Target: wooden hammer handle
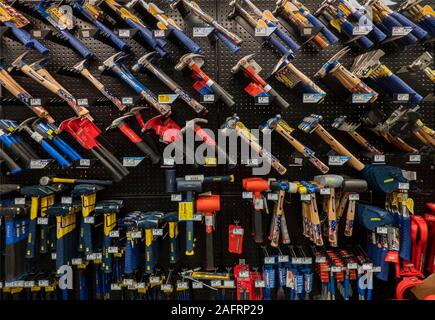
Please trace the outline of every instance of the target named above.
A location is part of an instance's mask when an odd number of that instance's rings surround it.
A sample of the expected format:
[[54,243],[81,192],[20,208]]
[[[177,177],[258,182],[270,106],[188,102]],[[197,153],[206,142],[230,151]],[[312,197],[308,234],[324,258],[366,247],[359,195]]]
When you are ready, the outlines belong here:
[[323,246],[323,240],[322,236],[321,225],[317,205],[315,193],[311,194],[311,199],[309,207],[310,208],[311,220],[313,229],[314,237],[314,241],[317,246]]
[[348,133],[354,140],[368,151],[374,153],[372,154],[377,154],[379,155],[383,153],[376,148],[365,138],[357,132],[355,131],[349,131]]
[[347,156],[351,158],[348,160],[348,164],[355,169],[359,171],[361,171],[364,169],[365,165],[361,162],[351,153],[339,142],[331,135],[320,125],[318,125],[318,126],[315,130],[315,131],[320,138],[325,142],[335,151],[339,154],[343,156]]
[[335,198],[335,192],[334,188],[330,188],[330,194],[328,198],[328,210],[327,208],[328,216],[328,229],[329,241],[331,245],[332,246],[336,247],[338,242],[337,235],[337,223],[336,219]]

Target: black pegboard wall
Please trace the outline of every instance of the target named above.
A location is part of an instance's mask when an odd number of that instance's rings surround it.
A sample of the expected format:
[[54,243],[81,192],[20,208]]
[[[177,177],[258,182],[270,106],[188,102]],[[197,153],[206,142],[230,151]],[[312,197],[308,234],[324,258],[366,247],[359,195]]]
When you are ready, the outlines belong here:
[[[207,38],[195,38],[205,51],[206,62],[203,69],[235,97],[236,107],[229,108],[220,102],[207,106],[209,110],[207,127],[216,130],[230,116],[236,112],[248,128],[257,128],[260,123],[274,114],[280,113],[289,124],[296,128],[302,118],[312,113],[322,114],[325,127],[347,147],[364,161],[369,161],[351,138],[345,134],[329,128],[336,117],[344,114],[356,121],[370,108],[379,108],[388,114],[398,106],[382,97],[372,106],[352,104],[348,101],[338,100],[333,92],[317,81],[328,93],[323,103],[314,105],[301,103],[301,99],[273,78],[269,78],[270,84],[291,104],[287,110],[281,110],[274,105],[266,106],[254,105],[254,100],[243,91],[247,82],[243,75],[232,75],[230,70],[243,56],[256,52],[255,60],[263,69],[262,75],[266,77],[281,56],[269,46],[263,46],[246,30],[234,20],[227,19],[230,9],[226,1],[200,0],[201,7],[226,27],[240,36],[244,41],[238,54],[232,55],[222,43],[211,46]],[[230,186],[213,186],[208,188],[222,195],[222,209],[217,215],[217,229],[215,233],[215,264],[221,268],[234,265],[240,258],[227,252],[228,225],[237,221],[245,228],[245,244],[242,258],[254,266],[259,266],[262,253],[250,235],[250,204],[241,198],[241,179],[251,176],[250,168],[239,166],[231,172],[224,165],[217,168],[194,168],[179,165],[177,175],[200,173],[208,175],[234,174],[236,178],[235,184]],[[164,193],[164,171],[145,160],[138,167],[130,169],[130,175],[113,187],[102,192],[100,199],[124,199],[126,203],[125,212],[132,210],[154,210],[171,211],[177,209],[177,203],[169,201],[169,196]],[[66,76],[56,72],[63,66],[72,66],[81,60],[80,56],[70,49],[46,40],[42,41],[52,50],[47,68],[60,82],[78,98],[88,98],[91,103],[89,109],[99,128],[104,129],[117,117],[121,115],[109,102],[96,102],[101,96],[85,79]],[[88,169],[74,169],[60,170],[55,168],[37,171],[28,171],[16,177],[2,177],[2,183],[36,184],[42,175],[73,176],[77,178],[98,178],[109,177],[104,168],[98,163]],[[291,180],[308,180],[319,173],[307,162],[301,167],[289,166],[289,158],[295,150],[276,134],[272,135],[272,153],[289,168],[284,178]],[[320,52],[309,45],[303,46],[292,62],[311,79],[322,64],[343,47],[340,43]],[[434,180],[426,178],[432,173],[430,163],[423,161],[422,165],[405,165],[405,158],[373,134],[361,128],[361,132],[380,149],[398,156],[392,162],[404,169],[415,170],[423,181],[423,188],[430,193],[434,187]],[[388,53],[381,60],[394,71],[403,65],[408,65],[425,51],[433,52],[433,44],[419,44],[405,48],[393,47],[383,48]],[[185,51],[170,41],[168,46],[171,53],[168,59],[154,62],[194,96],[199,97],[192,87],[194,81],[188,73],[174,71],[173,67]],[[292,196],[291,202],[287,202],[285,207],[288,224],[293,243],[309,244],[301,236],[301,223],[300,204],[296,196]],[[141,156],[120,132],[112,131],[102,135],[112,151],[120,158],[124,156]],[[98,67],[103,61],[117,52],[112,47],[92,38],[83,38],[83,42],[97,55],[90,67],[91,73],[98,74]],[[10,94],[2,90],[4,99],[1,105],[1,117],[20,121],[33,115],[31,111],[17,102],[7,102]],[[322,161],[327,163],[328,148],[317,136],[295,131],[295,137],[314,150]],[[184,258],[181,264],[187,267],[196,267],[205,261],[202,243],[204,239],[204,226],[196,222],[197,247],[195,256]],[[4,36],[2,42],[1,52],[5,65],[9,65],[25,48],[19,43]],[[104,74],[100,77],[116,95],[123,97],[135,96],[134,92],[118,78]],[[14,77],[36,98],[55,97],[30,79],[18,75]],[[65,104],[48,102],[47,107],[58,123],[74,114]],[[174,118],[180,123],[197,116],[183,103],[177,100],[173,105]],[[171,93],[162,83],[151,75],[141,74],[137,77],[157,94]],[[132,53],[124,63],[129,67],[149,50],[133,39],[124,39],[132,46]],[[155,2],[159,6],[191,35],[191,25],[187,25],[178,12],[170,9],[164,0]],[[429,127],[434,127],[434,111],[431,103],[422,103],[422,117]],[[433,199],[429,196],[418,195],[414,197],[417,212],[424,212],[426,202]],[[331,173],[343,174],[358,177],[358,173],[348,167],[331,167]],[[359,52],[354,48],[350,53],[340,60],[348,68]],[[48,29],[47,25],[26,12],[34,29]],[[274,9],[275,1],[254,1],[262,9]],[[379,205],[383,205],[383,195],[369,194],[365,197]],[[313,12],[322,1],[304,1]],[[90,24],[77,18],[76,23],[79,28],[94,28]],[[65,133],[64,138],[73,144],[85,157],[89,156]],[[418,79],[425,86],[430,88],[431,83],[421,74]],[[150,110],[144,113],[145,120],[157,114]],[[41,58],[33,52],[29,57],[29,62]],[[184,227],[182,223],[180,240],[184,243]],[[138,132],[138,126],[132,121],[133,128]],[[128,28],[120,23],[116,28]],[[35,147],[40,155],[44,154],[39,148]],[[269,175],[278,178],[274,171]]]

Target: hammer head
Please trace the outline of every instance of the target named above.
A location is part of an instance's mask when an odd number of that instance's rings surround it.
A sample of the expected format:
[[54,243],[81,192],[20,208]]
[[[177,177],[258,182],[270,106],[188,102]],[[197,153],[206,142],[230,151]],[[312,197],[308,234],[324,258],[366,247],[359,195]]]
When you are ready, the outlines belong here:
[[87,65],[88,61],[89,60],[85,59],[81,61],[72,67],[72,69],[78,72],[80,72],[86,68],[87,68]]
[[373,51],[362,54],[356,57],[350,71],[359,77],[368,77],[371,70],[380,65],[380,58],[385,55],[384,51],[379,49]]
[[179,61],[175,67],[175,70],[180,71],[181,71],[186,67],[194,64],[199,66],[201,68],[204,63],[204,56],[202,55],[190,53],[182,56]]
[[322,12],[326,8],[332,5],[335,1],[336,0],[324,0],[320,5],[318,9],[312,14],[315,16],[316,16]]
[[260,130],[264,133],[272,132],[276,127],[278,123],[281,119],[281,115],[278,114],[276,115],[262,123],[259,127]]
[[137,60],[136,64],[132,67],[132,71],[137,72],[141,70],[144,67],[151,63],[152,60],[158,53],[154,51],[154,52],[147,53]]
[[332,127],[338,130],[348,132],[353,132],[361,125],[356,123],[351,123],[346,121],[347,117],[345,116],[340,116],[333,121]]
[[102,72],[108,69],[112,69],[110,68],[114,66],[113,65],[122,60],[127,56],[124,52],[118,52],[110,57],[104,61],[102,65],[98,69]]
[[176,180],[177,186],[177,191],[184,192],[182,191],[201,192],[202,190],[202,182],[200,181],[187,181],[183,178],[177,178],[177,182]]
[[37,117],[32,117],[30,118],[29,118],[23,121],[17,126],[15,130],[20,131],[22,131],[24,129],[29,128],[29,127],[33,122],[36,118]]
[[132,113],[128,113],[124,115],[113,120],[111,124],[111,125],[106,128],[106,131],[116,128],[118,128],[120,124],[122,124],[124,120],[128,118],[133,116],[133,114]]
[[249,54],[238,61],[237,63],[231,70],[232,73],[235,74],[239,72],[242,67],[243,69],[245,65],[250,63],[250,62],[253,58],[256,55],[254,54]]
[[193,130],[198,126],[196,125],[202,123],[207,124],[208,122],[208,120],[207,119],[199,118],[195,118],[190,120],[186,123],[186,126],[182,128],[180,132],[183,134],[184,134],[187,129],[187,128],[191,128]]
[[305,117],[302,122],[298,127],[301,130],[307,133],[312,133],[319,125],[323,118],[321,115],[312,114],[308,117]]
[[366,180],[362,179],[346,179],[343,181],[342,188],[344,192],[353,192],[355,193],[364,192],[368,190],[368,184]]
[[171,0],[170,3],[170,5],[171,9],[175,9],[181,0]]
[[205,195],[197,198],[196,205],[196,210],[203,213],[220,211],[220,196],[218,195]]
[[135,107],[131,109],[130,110],[129,112],[135,115],[139,113],[140,113],[140,111],[147,109],[149,108],[146,107]]
[[50,184],[51,182],[51,181],[50,177],[46,176],[44,176],[40,178],[39,183],[42,186],[46,186]]
[[30,51],[26,51],[14,60],[11,64],[11,68],[16,68],[14,69],[20,70],[22,67],[23,66],[27,64],[26,56],[30,53]]
[[49,59],[48,57],[44,57],[34,62],[29,65],[31,68],[36,70],[43,69],[47,63],[48,63]]
[[277,63],[273,69],[271,73],[272,75],[274,74],[280,70],[286,67],[290,62],[287,58],[287,56],[283,56]]
[[328,174],[326,175],[319,175],[314,177],[314,181],[315,181],[321,185],[327,187],[333,188],[337,188],[341,187],[344,180],[344,178],[343,177],[339,175]]

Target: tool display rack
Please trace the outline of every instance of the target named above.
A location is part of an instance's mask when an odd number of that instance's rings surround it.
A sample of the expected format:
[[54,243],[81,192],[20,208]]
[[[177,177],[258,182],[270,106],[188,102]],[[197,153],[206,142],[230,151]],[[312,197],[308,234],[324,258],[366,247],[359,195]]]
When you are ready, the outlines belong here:
[[[301,97],[268,75],[281,56],[272,48],[256,39],[235,20],[227,19],[231,9],[225,0],[200,0],[200,4],[203,9],[230,30],[242,38],[241,50],[233,55],[222,43],[211,44],[207,38],[194,38],[204,49],[205,63],[204,70],[235,97],[236,104],[232,109],[220,102],[206,105],[210,112],[206,117],[209,122],[205,127],[216,131],[228,117],[236,113],[248,128],[253,129],[270,116],[279,112],[291,126],[296,127],[305,116],[314,113],[322,115],[324,124],[328,130],[334,119],[341,115],[347,115],[350,120],[356,121],[371,108],[382,109],[387,115],[400,106],[382,95],[373,105],[356,104],[343,99],[324,86],[320,81],[316,81],[328,94],[321,104],[304,104]],[[250,235],[250,218],[251,202],[242,199],[242,179],[252,176],[251,168],[240,164],[231,171],[226,166],[210,167],[177,166],[177,176],[189,174],[221,175],[234,174],[235,184],[210,187],[214,193],[221,195],[221,211],[216,214],[215,249],[215,264],[221,271],[238,263],[241,257],[249,264],[262,270],[263,252]],[[167,212],[177,210],[178,202],[170,202],[171,196],[165,193],[164,169],[145,159],[137,167],[129,169],[130,173],[125,179],[97,195],[97,199],[121,199],[126,202],[121,214],[134,210],[148,211],[155,210]],[[42,41],[50,50],[47,68],[77,99],[88,98],[90,112],[99,128],[106,128],[121,113],[83,78],[68,76],[58,72],[63,67],[71,67],[82,59],[77,53],[49,36]],[[269,82],[291,105],[287,110],[281,110],[274,105],[255,105],[254,100],[244,90],[246,79],[241,75],[233,75],[230,70],[240,58],[256,52],[254,59],[263,69],[262,74]],[[368,130],[360,129],[373,144],[385,152],[387,163],[417,172],[417,184],[424,192],[414,196],[416,212],[424,212],[435,184],[432,159],[424,154],[420,164],[407,164],[408,156],[389,145]],[[91,167],[60,169],[54,165],[42,170],[28,170],[17,176],[1,176],[1,183],[15,183],[25,185],[38,184],[40,176],[51,175],[79,178],[110,178],[102,164],[92,162]],[[284,177],[291,181],[308,180],[319,173],[305,159],[302,165],[294,165],[294,150],[278,135],[272,134],[272,153],[289,169]],[[291,62],[310,78],[333,55],[343,47],[343,41],[321,51],[306,43]],[[57,123],[74,115],[71,109],[38,84],[25,76],[17,74],[12,74],[24,88],[36,98],[41,98]],[[418,44],[403,48],[392,44],[381,47],[387,53],[381,60],[394,72],[402,66],[410,64],[425,51],[433,52],[433,43]],[[96,29],[92,25],[75,16],[76,34],[96,55],[89,68],[93,74],[99,74],[98,67],[105,59],[116,53],[116,49],[96,38],[82,33],[83,29]],[[174,66],[186,51],[169,40],[169,57],[156,62],[167,74],[199,100],[199,95],[192,87],[194,81],[189,73],[175,71]],[[285,211],[292,244],[301,244],[310,255],[310,241],[303,238],[299,195],[292,195],[291,201],[286,201]],[[5,89],[1,90],[0,118],[21,121],[34,115],[29,109],[11,96]],[[117,130],[102,134],[111,150],[118,158],[143,155]],[[190,257],[184,256],[179,263],[180,268],[197,268],[205,263],[205,237],[204,224],[195,223],[196,246],[195,255]],[[228,252],[228,225],[236,221],[245,228],[243,255],[239,256]],[[110,74],[102,74],[102,80],[118,97],[132,97],[136,105],[145,105],[129,86]],[[4,64],[8,65],[26,50],[22,44],[6,36],[2,36],[0,52]],[[320,160],[327,163],[330,150],[316,135],[308,135],[298,130],[294,136],[315,151]],[[31,13],[32,1],[17,1],[13,5],[28,17],[34,30],[48,30],[52,28]],[[183,19],[177,10],[171,10],[165,1],[153,1],[191,37],[193,27]],[[330,130],[352,152],[364,162],[372,161],[346,133]],[[130,37],[124,39],[131,47],[131,54],[124,63],[130,68],[149,48]],[[181,101],[172,104],[173,118],[180,124],[198,116]],[[157,94],[167,94],[171,91],[153,76],[142,73],[137,78]],[[422,118],[429,127],[435,127],[433,102],[422,102],[420,111]],[[360,198],[383,208],[384,195],[369,191]],[[359,177],[359,173],[346,165],[330,167],[330,173]],[[365,230],[357,226],[351,241],[365,244]],[[354,49],[339,61],[349,67],[360,52]],[[167,246],[165,241],[161,244],[160,265],[167,268]],[[262,9],[273,9],[276,5],[274,0],[254,1]],[[90,157],[66,132],[63,137],[80,151],[84,157]],[[433,85],[423,74],[417,74],[419,84],[429,89]],[[313,12],[320,4],[321,0],[310,0],[303,3]],[[150,108],[142,113],[145,120],[157,114]],[[33,62],[42,57],[33,52],[27,58]],[[199,298],[208,299],[209,291],[200,290]],[[180,223],[180,238],[184,244],[184,224]],[[126,25],[117,23],[114,29],[130,29]],[[269,177],[281,178],[272,170]],[[139,129],[133,119],[133,128],[139,133]],[[345,239],[339,239],[339,244],[344,243]]]

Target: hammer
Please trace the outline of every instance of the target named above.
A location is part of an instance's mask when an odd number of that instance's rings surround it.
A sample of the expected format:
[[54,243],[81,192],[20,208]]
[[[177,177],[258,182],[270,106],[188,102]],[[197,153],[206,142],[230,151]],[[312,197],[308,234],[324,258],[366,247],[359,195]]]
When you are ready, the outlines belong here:
[[328,172],[329,168],[321,161],[316,157],[314,151],[305,146],[297,140],[291,135],[294,130],[290,125],[282,119],[281,115],[277,114],[259,126],[259,128],[263,133],[270,132],[275,130],[277,132],[286,140],[300,153],[308,159],[320,172],[324,174]]
[[380,151],[375,147],[365,138],[357,132],[356,133],[356,129],[360,126],[360,124],[352,123],[346,121],[347,117],[348,116],[340,116],[333,121],[332,127],[338,130],[346,132],[360,145],[368,151],[376,155],[380,155],[383,153]]
[[235,105],[232,94],[230,94],[217,83],[208,76],[201,68],[204,63],[204,56],[202,55],[189,53],[182,56],[179,61],[175,67],[175,70],[180,71],[187,67],[192,70],[195,76],[201,78],[204,83],[213,90],[216,95],[219,96],[228,107],[231,107]]
[[346,215],[346,221],[344,234],[349,237],[352,236],[353,228],[353,223],[355,215],[355,208],[356,200],[350,194],[356,194],[367,191],[368,187],[367,181],[362,179],[349,179],[345,178],[342,184],[342,191],[344,192],[343,197],[348,197],[348,209]]
[[157,52],[150,52],[141,57],[137,62],[132,68],[133,72],[138,72],[140,69],[145,68],[153,74],[169,88],[175,93],[197,113],[200,114],[206,114],[208,111],[203,105],[196,100],[186,91],[178,84],[166,74],[163,70],[158,68],[152,64],[152,60],[157,54]]
[[150,158],[153,164],[157,164],[160,160],[160,156],[141,139],[131,128],[124,120],[129,118],[134,115],[129,113],[114,120],[113,120],[111,125],[105,129],[106,131],[117,128],[132,142],[134,143],[139,150],[143,152],[146,156]]
[[306,181],[294,182],[298,187],[298,193],[302,195],[308,195],[309,200],[303,200],[302,203],[303,227],[303,234],[307,237],[317,245],[319,246],[323,246],[323,241],[321,229],[321,225],[317,206],[316,197],[315,193],[319,191],[321,187],[319,185]]
[[121,111],[125,110],[126,106],[122,103],[122,101],[113,94],[107,86],[102,83],[94,76],[91,73],[87,67],[88,60],[83,60],[74,66],[73,65],[73,70],[80,73],[80,74],[91,82],[97,89],[99,91],[108,99]]
[[206,270],[210,271],[215,269],[214,260],[214,253],[213,232],[215,229],[215,217],[214,213],[220,210],[220,195],[202,195],[197,198],[196,207],[197,212],[202,212],[204,215],[206,230]]
[[337,228],[336,206],[335,199],[335,189],[341,187],[344,179],[342,176],[329,174],[330,175],[323,175],[315,176],[314,180],[325,188],[329,188],[330,192],[327,199],[327,205],[328,227],[328,231],[329,241],[331,246],[335,247],[338,245]]
[[[235,74],[242,70],[246,77],[253,81],[256,84],[262,87],[263,91],[274,97],[274,100],[279,107],[284,108],[289,108],[289,103],[283,98],[263,79],[256,71],[252,65],[253,58],[255,54],[251,54],[246,56],[239,60],[235,66],[231,68],[231,73]],[[249,94],[248,90],[249,86],[245,90]]]
[[112,186],[114,181],[110,180],[98,180],[82,179],[78,179],[64,178],[52,177],[44,176],[40,178],[39,183],[42,186],[47,186],[47,185],[59,183],[64,184],[93,184],[103,186]]
[[169,212],[164,215],[163,220],[163,221],[168,223],[169,231],[169,240],[170,244],[169,257],[169,261],[171,265],[177,263],[179,258],[178,253],[179,252],[178,235],[179,231],[178,230],[178,212]]

